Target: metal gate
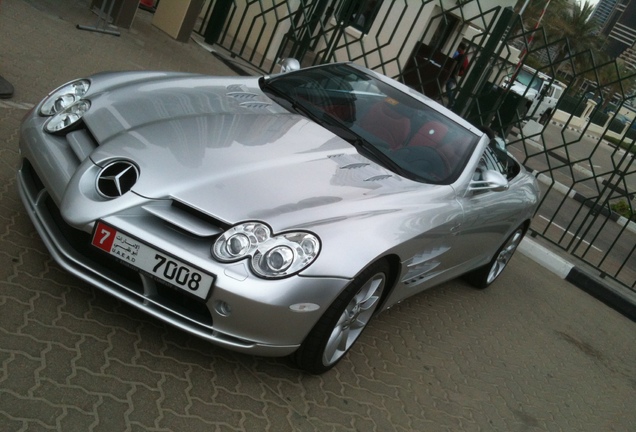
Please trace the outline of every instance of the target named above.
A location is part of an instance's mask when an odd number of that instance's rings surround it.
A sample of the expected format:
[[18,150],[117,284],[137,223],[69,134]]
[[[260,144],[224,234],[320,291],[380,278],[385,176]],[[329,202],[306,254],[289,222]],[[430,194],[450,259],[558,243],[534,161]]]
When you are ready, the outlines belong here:
[[[467,73],[460,79],[454,111],[476,124],[488,126],[507,139],[509,151],[539,178],[543,191],[541,205],[531,227],[531,235],[540,236],[597,269],[600,277],[608,278],[636,291],[636,227],[635,218],[636,169],[635,165],[636,111],[632,85],[636,82],[634,72],[620,71],[616,61],[599,64],[591,51],[574,52],[567,39],[549,41],[542,27],[524,31],[519,15],[491,0],[416,0],[392,1],[366,0],[211,0],[198,30],[205,38],[262,73],[276,72],[279,59],[293,56],[305,66],[337,61],[353,61],[399,80],[444,104],[448,102],[445,88],[454,53],[460,42],[466,43],[470,66]],[[531,84],[541,80],[546,88],[533,97],[513,89],[522,73]],[[543,112],[538,113],[550,98],[548,91],[559,92],[558,103]],[[612,110],[607,110],[608,98],[613,98]]]

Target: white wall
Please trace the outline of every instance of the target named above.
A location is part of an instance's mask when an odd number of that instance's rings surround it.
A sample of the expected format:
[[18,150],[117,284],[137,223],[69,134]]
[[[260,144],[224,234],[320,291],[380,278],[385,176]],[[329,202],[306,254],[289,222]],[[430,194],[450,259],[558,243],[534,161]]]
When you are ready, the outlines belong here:
[[[433,28],[428,28],[431,19],[441,14],[443,10],[453,9],[457,5],[456,0],[440,0],[426,3],[421,0],[407,0],[403,3],[392,0],[385,0],[368,34],[364,35],[352,28],[348,28],[345,34],[347,42],[359,39],[361,43],[350,45],[335,52],[338,61],[344,61],[361,56],[363,52],[372,54],[368,57],[368,66],[373,67],[390,59],[392,60],[382,72],[389,76],[395,76],[399,74],[398,62],[404,68],[410,58],[417,43],[421,40],[425,43],[429,42],[434,32]],[[480,28],[485,23],[480,19],[473,19],[481,13],[476,1],[474,0],[461,7],[461,17],[459,8],[450,12],[468,22],[458,32],[468,39],[473,38],[475,30],[469,27]],[[485,11],[497,6],[507,7],[515,4],[515,0],[480,0],[481,11]],[[447,54],[454,52],[457,46],[444,47]],[[462,39],[451,36],[450,40],[458,42]],[[373,54],[381,46],[381,53]]]
[[[272,0],[261,0],[248,6],[247,2],[241,1],[236,2],[237,7],[228,31],[228,36],[236,40],[235,47],[242,47],[243,43],[247,47],[244,51],[244,55],[250,56],[253,51],[258,52],[257,59],[264,55],[268,60],[275,61],[276,54],[284,36],[289,30],[291,26],[289,20],[277,22],[281,17],[287,16],[290,10],[296,10],[299,5],[299,0],[288,0],[286,4]],[[270,10],[274,5],[278,6],[274,10]]]
[[[360,57],[365,53],[367,62],[362,59],[357,60],[358,63],[374,68],[390,76],[397,76],[400,70],[399,66],[404,67],[410,58],[416,45],[426,35],[430,39],[434,29],[427,29],[432,17],[439,15],[442,11],[455,8],[458,0],[439,0],[435,1],[417,0],[384,0],[380,10],[368,34],[365,35],[352,27],[346,28],[341,44],[348,46],[335,51],[336,61],[346,61]],[[271,61],[275,61],[275,55],[290,26],[288,21],[276,24],[276,20],[299,7],[299,0],[288,0],[286,5],[278,3],[278,9],[260,17],[262,10],[271,8],[276,2],[272,0],[261,0],[260,2],[252,3],[246,13],[247,2],[237,1],[237,9],[227,34],[241,42],[235,46],[247,45],[246,53],[254,51]],[[468,21],[479,15],[480,11],[485,11],[497,6],[514,6],[515,0],[479,0],[480,8],[476,0],[472,0],[452,13]],[[476,19],[465,25],[458,32],[465,36],[472,37],[470,26],[478,28],[484,25],[481,19]],[[330,40],[328,35],[318,44],[317,51],[325,48],[325,40]],[[444,47],[447,53],[455,52],[455,46]],[[240,17],[245,13],[245,17],[239,30]],[[389,61],[382,70],[377,65]],[[253,23],[254,27],[248,33],[248,26]],[[462,40],[451,36],[451,40]]]

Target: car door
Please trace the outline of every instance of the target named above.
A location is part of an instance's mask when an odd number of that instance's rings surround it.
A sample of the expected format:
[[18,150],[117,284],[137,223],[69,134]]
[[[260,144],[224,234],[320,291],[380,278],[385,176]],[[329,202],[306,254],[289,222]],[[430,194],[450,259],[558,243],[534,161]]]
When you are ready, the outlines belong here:
[[[462,266],[466,268],[473,268],[488,261],[504,241],[509,232],[514,229],[519,219],[518,215],[523,207],[523,201],[518,198],[513,190],[509,189],[504,191],[473,191],[467,190],[459,199],[464,211],[464,221],[457,234],[456,239],[457,250],[461,255]],[[508,162],[503,155],[499,155],[494,146],[488,146],[484,152],[473,178],[478,180],[485,170],[497,171],[506,177],[509,171],[506,165]]]

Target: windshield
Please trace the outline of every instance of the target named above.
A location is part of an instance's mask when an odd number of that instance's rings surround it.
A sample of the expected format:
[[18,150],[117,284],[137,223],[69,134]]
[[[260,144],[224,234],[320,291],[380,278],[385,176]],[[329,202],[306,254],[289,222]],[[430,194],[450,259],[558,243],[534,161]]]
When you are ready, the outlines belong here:
[[405,177],[418,181],[437,184],[450,184],[458,178],[475,148],[479,137],[433,108],[401,91],[355,68],[340,63],[292,72],[260,81],[263,90],[283,105],[318,122],[354,145],[364,154],[389,169]]
[[533,89],[539,92],[543,83],[543,80],[539,76],[532,73],[528,71],[521,69],[516,77],[516,81],[531,89]]

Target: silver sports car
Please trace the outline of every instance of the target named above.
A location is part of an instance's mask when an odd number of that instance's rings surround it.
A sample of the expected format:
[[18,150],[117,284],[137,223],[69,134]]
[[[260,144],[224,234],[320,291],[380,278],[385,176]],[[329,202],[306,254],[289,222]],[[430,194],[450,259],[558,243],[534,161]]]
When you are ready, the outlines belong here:
[[103,73],[69,83],[52,92],[23,119],[20,140],[22,162],[18,174],[19,190],[27,212],[53,257],[70,273],[161,320],[225,348],[266,356],[291,355],[299,367],[311,373],[323,373],[343,358],[375,314],[412,295],[461,275],[480,289],[492,283],[503,270],[524,235],[539,201],[536,179],[507,153],[504,145],[431,100],[394,80],[352,64],[332,64],[261,77],[211,77],[179,73],[143,72]]

